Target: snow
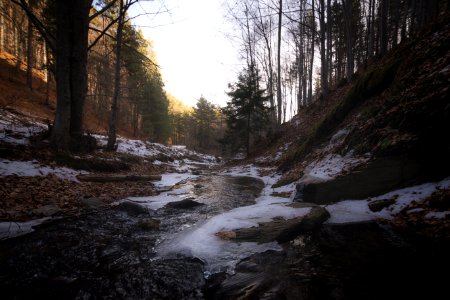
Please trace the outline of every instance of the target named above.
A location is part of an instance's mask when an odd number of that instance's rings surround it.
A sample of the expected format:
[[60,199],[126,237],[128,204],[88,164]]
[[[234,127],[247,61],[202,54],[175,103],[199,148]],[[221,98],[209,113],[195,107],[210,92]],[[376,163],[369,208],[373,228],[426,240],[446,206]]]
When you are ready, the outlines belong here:
[[41,224],[50,219],[49,217],[45,217],[45,218],[38,219],[26,222],[0,222],[0,240],[11,238],[26,234],[31,232],[34,231],[33,227],[37,225]]
[[368,157],[353,157],[351,151],[347,155],[343,156],[336,154],[330,154],[326,155],[323,159],[317,160],[313,162],[306,167],[304,172],[306,177],[307,176],[315,178],[322,180],[328,180],[332,179],[336,177],[340,174],[368,161]]
[[81,173],[87,173],[83,172],[76,171],[72,169],[64,167],[54,167],[41,165],[38,161],[34,160],[30,161],[13,161],[5,159],[0,159],[0,176],[7,176],[11,175],[24,176],[46,176],[52,174],[62,179],[66,179],[78,182],[76,176]]
[[448,217],[446,216],[450,216],[450,211],[446,211],[440,212],[432,211],[434,212],[430,212],[425,215],[425,218],[429,219],[433,218],[438,219],[444,219]]
[[175,185],[175,184],[186,180],[189,179],[198,177],[198,176],[187,173],[165,173],[167,174],[162,174],[162,178],[160,182],[155,183],[155,186],[160,187],[166,187]]
[[[439,182],[428,183],[400,189],[372,198],[360,200],[348,200],[329,205],[324,206],[330,213],[331,217],[327,221],[327,223],[334,224],[343,223],[368,221],[378,219],[385,219],[390,220],[403,209],[414,201],[419,203],[422,202],[434,192],[441,189],[450,187],[450,178],[447,178]],[[385,208],[378,212],[372,212],[368,206],[369,201],[385,199],[392,199],[392,197],[396,199],[395,203]],[[442,213],[428,213],[425,217],[432,217],[441,218],[445,215]],[[410,213],[416,213],[420,210],[412,209],[407,212]]]
[[29,140],[30,136],[34,135],[43,131],[47,129],[47,126],[45,124],[33,121],[32,117],[23,116],[19,116],[8,111],[2,109],[0,112],[0,141],[11,144],[20,144],[22,145],[29,144]]
[[[178,145],[166,146],[162,144],[139,140],[129,139],[118,137],[117,140],[117,146],[118,144],[117,152],[121,153],[125,153],[148,158],[158,158],[159,155],[163,155],[177,159],[174,164],[180,163],[183,157],[193,157],[198,158],[200,162],[195,163],[200,163],[204,162],[211,163],[216,162],[216,158],[210,155],[202,154],[189,150],[186,146],[182,145]],[[93,135],[101,146],[105,146],[107,143],[107,137],[100,135]]]

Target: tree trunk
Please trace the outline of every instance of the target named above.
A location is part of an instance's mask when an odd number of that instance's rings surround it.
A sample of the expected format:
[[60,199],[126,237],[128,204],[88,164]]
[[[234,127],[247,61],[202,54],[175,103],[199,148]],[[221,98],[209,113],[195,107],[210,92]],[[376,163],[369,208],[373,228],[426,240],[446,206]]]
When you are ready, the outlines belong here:
[[46,79],[46,94],[45,105],[49,106],[50,90],[51,84],[51,80],[50,61],[50,56],[48,47],[47,42],[44,41],[44,53],[45,51],[44,57],[45,61]]
[[112,101],[109,127],[108,138],[108,142],[105,150],[112,151],[116,150],[115,149],[116,138],[117,122],[118,99],[120,94],[120,80],[121,60],[122,38],[124,22],[124,11],[123,0],[120,0],[119,14],[119,18],[117,31],[116,42],[116,61],[115,68],[114,91]]
[[354,64],[353,43],[352,20],[352,0],[345,0],[343,1],[344,7],[345,19],[346,37],[346,41],[347,63],[347,78],[348,82],[351,82],[352,80],[354,68]]
[[64,1],[57,1],[56,10],[57,8],[57,30],[56,37],[57,41],[56,50],[56,69],[57,91],[57,101],[55,117],[51,140],[54,145],[59,149],[64,150],[68,150],[70,141],[70,128],[71,106],[71,56],[73,28],[72,27],[73,17],[72,12],[73,12],[71,3]]
[[74,31],[71,64],[71,78],[72,82],[71,93],[71,110],[70,129],[71,137],[75,139],[75,142],[82,134],[82,130],[85,100],[87,92],[87,67],[88,45],[89,12],[92,1],[81,1],[79,0],[74,2],[74,21],[72,25]]
[[[31,90],[33,89],[32,84],[32,75],[34,55],[33,34],[33,27],[32,23],[29,19],[28,21],[27,38],[27,68],[26,79],[26,83],[29,89]],[[30,9],[32,12],[35,1],[30,1],[29,4]]]
[[[6,24],[5,24],[3,12],[0,12],[0,52],[3,52],[4,50],[4,40],[5,30]],[[4,9],[6,10],[5,6]]]
[[58,149],[68,150],[72,137],[76,139],[81,136],[82,128],[84,103],[87,89],[87,55],[89,15],[92,0],[73,0],[69,1],[57,1],[57,22],[56,65],[57,95],[57,106],[53,131],[52,134],[52,142]]
[[374,17],[375,5],[374,0],[369,0],[369,12],[368,31],[368,56],[369,58],[373,57],[374,51],[374,35],[375,37],[374,30]]
[[388,6],[388,0],[381,0],[380,3],[380,7],[379,12],[380,10],[380,16],[379,21],[380,19],[380,26],[379,24],[380,30],[380,47],[379,51],[380,55],[384,55],[386,53],[388,44],[387,22]]
[[332,68],[332,25],[331,4],[331,0],[327,0],[327,46],[328,74],[329,77],[328,82],[330,86],[332,83],[332,73],[333,75]]
[[309,80],[308,101],[308,105],[312,103],[312,91],[313,93],[312,84],[313,71],[314,61],[314,51],[315,23],[315,1],[313,0],[312,3],[312,15],[311,34],[310,57]]
[[278,124],[281,124],[282,104],[281,80],[281,42],[282,10],[282,0],[279,0],[278,24],[278,35],[277,48],[278,46],[277,55],[277,109],[278,113],[277,116]]
[[320,16],[319,14],[320,22],[320,43],[321,47],[320,51],[321,55],[321,92],[324,97],[328,94],[328,72],[327,74],[328,68],[327,59],[325,45],[326,32],[325,21],[325,5],[324,0],[319,0],[320,6]]

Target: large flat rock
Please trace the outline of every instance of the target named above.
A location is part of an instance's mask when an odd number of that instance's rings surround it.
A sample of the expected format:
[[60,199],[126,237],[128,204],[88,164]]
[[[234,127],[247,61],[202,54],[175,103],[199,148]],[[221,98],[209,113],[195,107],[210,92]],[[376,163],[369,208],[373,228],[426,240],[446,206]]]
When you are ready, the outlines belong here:
[[357,168],[349,174],[326,181],[300,181],[297,185],[297,194],[301,201],[310,202],[320,204],[328,204],[337,202],[342,200],[359,199],[375,196],[388,192],[396,188],[411,184],[413,180],[419,176],[422,168],[420,163],[411,159],[400,157],[387,157],[385,158],[379,158]]

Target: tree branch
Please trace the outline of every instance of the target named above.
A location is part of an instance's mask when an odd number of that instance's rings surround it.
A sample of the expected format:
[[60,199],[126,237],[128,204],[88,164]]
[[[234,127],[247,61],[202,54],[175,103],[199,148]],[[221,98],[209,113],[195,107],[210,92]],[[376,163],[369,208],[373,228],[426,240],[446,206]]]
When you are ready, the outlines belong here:
[[100,10],[95,13],[89,17],[89,21],[93,20],[94,19],[98,16],[102,14],[114,5],[117,1],[118,0],[112,0],[112,1]]
[[[96,45],[99,40],[105,35],[109,28],[119,20],[119,18],[115,18],[117,19],[112,20],[100,33],[94,41],[88,47],[88,51],[90,51],[92,47]],[[90,27],[88,28],[94,30],[94,28]],[[98,31],[98,29],[95,29],[95,31]]]
[[[154,66],[158,68],[160,68],[160,66],[152,61],[151,59],[144,54],[140,52],[136,49],[133,47],[132,47],[125,43],[123,43],[124,46],[130,49],[137,54],[149,62]],[[102,33],[116,41],[116,37],[115,37],[110,34],[106,32]],[[94,31],[101,32],[104,32],[100,30],[92,27],[90,27],[88,28]]]
[[9,0],[13,3],[21,7],[26,14],[28,18],[38,30],[47,43],[48,45],[55,54],[56,50],[56,40],[55,38],[49,31],[45,26],[33,13],[28,5],[25,1],[26,0],[20,0],[20,2],[16,0]]

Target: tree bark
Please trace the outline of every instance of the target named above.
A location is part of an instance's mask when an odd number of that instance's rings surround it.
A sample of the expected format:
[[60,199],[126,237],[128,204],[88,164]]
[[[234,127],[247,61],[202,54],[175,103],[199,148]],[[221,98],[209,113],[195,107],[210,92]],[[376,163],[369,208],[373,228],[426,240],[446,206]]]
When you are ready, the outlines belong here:
[[319,14],[320,22],[320,43],[321,47],[320,51],[321,55],[321,92],[324,97],[328,94],[328,68],[326,52],[325,46],[326,44],[325,38],[326,39],[325,13],[325,4],[324,0],[319,0],[320,6],[320,16]]
[[278,35],[277,48],[278,46],[277,55],[277,112],[278,112],[277,116],[278,124],[281,124],[282,104],[281,80],[281,41],[282,11],[283,13],[282,4],[282,0],[279,0],[278,24]]
[[[32,82],[32,74],[34,59],[33,31],[33,27],[32,23],[29,19],[28,21],[27,36],[27,66],[26,79],[26,83],[29,89],[31,90],[33,89]],[[29,2],[29,7],[31,12],[33,12],[33,8],[35,4],[35,0],[33,0]]]
[[347,61],[347,78],[348,82],[351,82],[352,80],[354,69],[353,41],[352,20],[352,0],[343,0],[345,17],[346,39],[346,43]]
[[384,55],[386,53],[388,44],[387,22],[388,6],[388,0],[380,0],[380,10],[379,8],[380,14],[380,19],[379,17],[380,23],[379,27],[380,29],[380,47],[379,51],[380,55]]
[[312,83],[314,60],[314,52],[315,32],[315,1],[313,0],[312,3],[312,9],[311,16],[312,14],[311,21],[311,31],[310,58],[309,79],[308,100],[308,105],[312,103],[312,94],[313,92]]
[[118,106],[118,100],[120,93],[120,81],[121,59],[122,39],[125,13],[123,0],[120,0],[119,11],[119,18],[117,31],[116,42],[116,61],[115,68],[114,91],[112,101],[108,137],[108,142],[106,148],[107,151],[115,151],[116,138]]
[[56,46],[56,70],[57,92],[57,101],[55,118],[54,122],[54,126],[52,130],[51,142],[59,149],[64,150],[68,150],[70,141],[70,128],[71,106],[71,60],[72,38],[73,30],[72,26],[73,19],[71,2],[65,1],[57,1],[56,9],[58,18],[57,19],[57,29],[56,38],[58,42]]
[[74,2],[74,21],[72,25],[74,29],[73,43],[71,63],[71,111],[70,128],[71,138],[75,139],[75,141],[82,135],[85,98],[87,93],[87,67],[88,45],[89,13],[92,1],[87,0],[81,1],[79,0]]

